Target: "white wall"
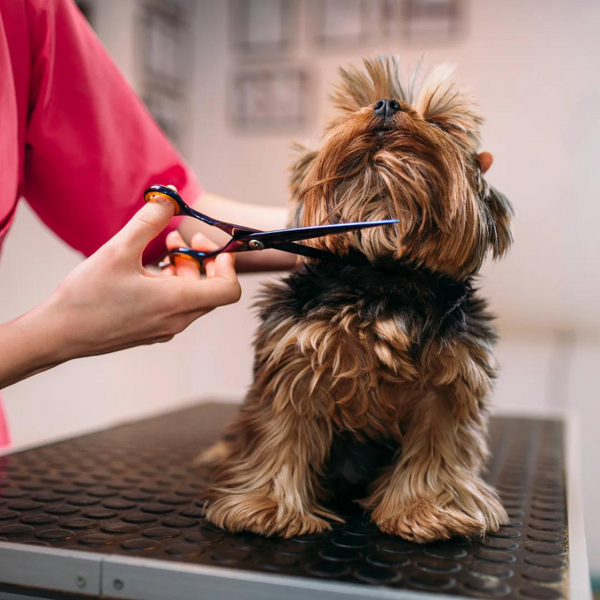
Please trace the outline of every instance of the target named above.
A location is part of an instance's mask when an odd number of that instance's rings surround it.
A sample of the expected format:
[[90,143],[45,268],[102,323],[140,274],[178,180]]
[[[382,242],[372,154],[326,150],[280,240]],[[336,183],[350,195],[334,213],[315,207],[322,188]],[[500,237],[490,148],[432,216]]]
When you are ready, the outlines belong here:
[[[454,45],[411,46],[403,42],[369,45],[350,51],[318,50],[310,44],[310,0],[301,0],[294,60],[311,67],[315,100],[313,125],[306,131],[285,134],[239,134],[233,130],[226,115],[228,83],[237,59],[228,40],[228,1],[198,1],[196,14],[195,111],[190,159],[206,189],[237,198],[276,205],[285,201],[289,140],[317,141],[328,107],[325,98],[338,66],[357,61],[359,56],[388,51],[398,52],[412,65],[425,50],[429,64],[448,59],[458,65],[459,78],[471,86],[488,121],[484,128],[484,145],[497,159],[488,179],[511,198],[517,209],[516,244],[508,260],[486,268],[482,284],[500,318],[503,339],[497,352],[503,369],[496,392],[497,407],[576,408],[583,414],[584,473],[595,473],[594,457],[600,451],[593,429],[600,416],[595,376],[600,355],[599,244],[600,205],[593,182],[600,160],[600,71],[597,67],[600,50],[600,3],[593,0],[473,0],[469,2],[467,35]],[[215,394],[239,398],[249,381],[252,356],[249,345],[255,322],[249,311],[252,297],[262,276],[244,276],[242,304],[213,312],[168,345],[135,349],[115,355],[76,361],[7,389],[4,393],[15,443],[27,443],[170,407],[194,398]],[[40,226],[25,205],[21,206],[14,229],[9,236],[0,268],[2,287],[1,321],[18,314],[44,299],[79,258]],[[136,60],[128,28],[135,15],[135,0],[103,0],[99,2],[98,29],[132,81],[136,79]],[[600,526],[589,522],[588,540],[593,566],[600,570]],[[594,476],[586,477],[587,514],[591,514],[600,495]],[[559,332],[574,332],[575,339]]]
[[[567,282],[579,281],[584,273],[599,274],[597,260],[600,242],[595,233],[600,217],[600,207],[587,199],[594,195],[591,178],[600,157],[596,134],[600,125],[597,100],[600,93],[600,70],[591,67],[600,50],[600,38],[597,34],[600,11],[597,2],[479,0],[469,3],[467,34],[456,45],[412,46],[402,42],[366,45],[360,51],[318,50],[310,43],[310,11],[304,10],[299,13],[300,37],[294,59],[312,68],[316,100],[314,124],[309,131],[297,133],[303,139],[317,140],[328,108],[325,98],[339,66],[358,61],[360,56],[383,52],[399,52],[410,67],[425,52],[429,64],[446,61],[458,64],[458,78],[472,88],[488,121],[484,128],[484,146],[495,154],[497,160],[489,179],[509,195],[519,212],[515,230],[518,241],[509,259],[495,267],[486,285],[504,319],[531,327],[593,327],[597,332],[600,325],[600,306],[587,288],[567,295]],[[199,99],[195,159],[205,184],[224,193],[276,204],[286,199],[286,175],[290,135],[234,135],[227,118],[226,86],[236,59],[223,32],[227,30],[227,2],[204,2],[200,4],[197,69]],[[567,261],[577,256],[577,264]]]
[[[600,35],[600,4],[593,1],[541,0],[470,1],[467,34],[457,45],[412,46],[405,43],[367,45],[359,51],[317,50],[311,45],[310,1],[304,1],[298,17],[299,39],[293,59],[312,68],[316,100],[314,124],[309,131],[297,133],[296,140],[316,142],[329,109],[325,98],[339,66],[359,60],[361,55],[392,51],[400,53],[408,65],[414,64],[425,50],[428,64],[446,60],[457,64],[458,77],[472,88],[488,121],[483,130],[484,148],[494,153],[496,161],[488,179],[510,197],[517,210],[514,249],[505,261],[486,267],[482,285],[500,319],[502,338],[497,352],[502,369],[495,393],[496,407],[520,411],[540,408],[577,410],[582,414],[586,512],[591,516],[600,497],[595,459],[600,447],[593,428],[600,417],[596,379],[600,355],[600,235],[600,204],[595,182],[600,156]],[[238,135],[229,127],[224,99],[236,59],[223,33],[227,27],[227,3],[204,2],[200,4],[198,38],[198,123],[194,159],[205,187],[225,195],[278,205],[286,196],[289,135]],[[588,538],[592,567],[600,571],[600,523],[588,522]],[[237,312],[232,327],[243,325],[243,314]]]

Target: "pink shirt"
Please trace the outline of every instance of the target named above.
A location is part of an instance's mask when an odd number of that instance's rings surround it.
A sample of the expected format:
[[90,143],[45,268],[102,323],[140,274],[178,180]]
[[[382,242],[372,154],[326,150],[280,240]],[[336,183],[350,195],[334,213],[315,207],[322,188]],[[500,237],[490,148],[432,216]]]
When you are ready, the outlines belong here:
[[[0,247],[12,223],[19,198],[24,197],[46,225],[67,243],[87,256],[93,253],[125,224],[142,204],[142,193],[149,184],[175,184],[185,198],[194,199],[200,195],[200,189],[192,173],[155,123],[139,99],[126,82],[79,11],[71,0],[0,0]],[[178,225],[176,220],[146,249],[145,260],[154,260],[163,252],[166,233]],[[0,447],[9,443],[6,424],[0,406]]]

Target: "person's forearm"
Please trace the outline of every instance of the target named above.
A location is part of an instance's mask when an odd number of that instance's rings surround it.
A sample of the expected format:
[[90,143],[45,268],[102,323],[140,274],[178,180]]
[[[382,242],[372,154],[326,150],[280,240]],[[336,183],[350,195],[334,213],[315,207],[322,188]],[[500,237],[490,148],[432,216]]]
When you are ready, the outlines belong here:
[[47,307],[42,305],[14,320],[0,325],[0,389],[4,388],[45,370],[67,361],[67,356],[61,356],[58,350],[60,346],[60,325],[52,320]]
[[66,276],[52,295],[43,304],[13,321],[0,325],[0,389],[30,376],[75,358],[104,354],[142,345],[167,342],[199,318],[217,307],[237,302],[241,294],[232,256],[225,253],[209,261],[206,277],[202,279],[196,269],[192,278],[180,272],[153,274],[142,267],[142,253],[153,238],[168,225],[174,214],[173,204],[154,197],[149,203],[145,204],[119,232]]
[[[217,219],[262,230],[282,229],[286,227],[287,212],[286,208],[281,208],[243,203],[210,193],[205,193],[192,205],[195,209]],[[293,269],[297,260],[296,255],[273,250],[266,250],[261,252],[241,253],[237,255],[236,268],[238,272],[272,271]],[[186,218],[182,222],[178,230],[189,244],[196,233],[201,233],[221,246],[229,240],[229,236],[218,229],[207,225],[195,219]]]

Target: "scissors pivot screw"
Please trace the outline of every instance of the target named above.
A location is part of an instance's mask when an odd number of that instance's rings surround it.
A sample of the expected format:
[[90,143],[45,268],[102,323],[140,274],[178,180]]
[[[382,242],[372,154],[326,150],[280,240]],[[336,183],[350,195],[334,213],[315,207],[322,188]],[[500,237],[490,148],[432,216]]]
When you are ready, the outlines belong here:
[[262,250],[264,249],[264,245],[261,241],[257,240],[250,240],[248,244],[248,247],[253,250]]

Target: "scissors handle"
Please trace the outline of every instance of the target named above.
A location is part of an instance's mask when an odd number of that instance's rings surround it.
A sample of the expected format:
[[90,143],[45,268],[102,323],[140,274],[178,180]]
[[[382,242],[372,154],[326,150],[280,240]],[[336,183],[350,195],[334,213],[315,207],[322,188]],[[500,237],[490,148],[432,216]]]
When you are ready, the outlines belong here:
[[188,205],[181,197],[174,186],[152,185],[144,191],[144,199],[146,203],[155,201],[159,198],[166,199],[172,203],[175,208],[175,215],[182,215],[194,217],[209,225],[217,228],[232,236],[237,232],[252,233],[259,230],[217,220],[194,209]]

